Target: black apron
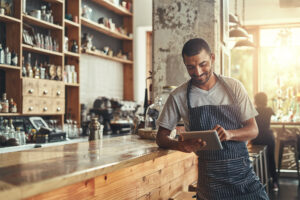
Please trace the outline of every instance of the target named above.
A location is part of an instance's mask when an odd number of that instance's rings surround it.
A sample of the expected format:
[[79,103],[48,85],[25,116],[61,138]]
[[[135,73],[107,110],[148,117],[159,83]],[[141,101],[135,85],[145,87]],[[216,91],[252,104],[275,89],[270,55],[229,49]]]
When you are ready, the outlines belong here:
[[[206,150],[195,152],[198,156],[198,174],[197,199],[206,200],[223,200],[227,199],[242,200],[256,200],[260,199],[265,200],[269,199],[263,187],[251,166],[248,151],[245,142],[233,141],[222,141],[223,150]],[[233,101],[233,105],[206,105],[192,108],[190,104],[190,99],[189,95],[192,84],[190,80],[187,90],[187,100],[189,115],[190,131],[207,130],[211,130],[218,124],[227,130],[232,130],[241,128],[242,126],[240,115],[240,111],[236,97],[230,87],[225,82],[222,77],[216,75],[221,84],[225,87],[226,91]]]

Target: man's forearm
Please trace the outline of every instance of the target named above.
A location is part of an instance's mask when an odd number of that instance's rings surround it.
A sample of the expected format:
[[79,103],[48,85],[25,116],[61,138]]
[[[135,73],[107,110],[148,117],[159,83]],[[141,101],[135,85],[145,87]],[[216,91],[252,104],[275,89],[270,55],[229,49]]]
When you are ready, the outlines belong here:
[[233,130],[228,130],[229,133],[230,131],[231,136],[231,140],[238,141],[246,141],[251,140],[257,137],[258,133],[258,130],[255,119],[253,118],[251,118],[244,123],[244,127],[239,129]]
[[175,140],[169,137],[171,131],[162,127],[159,127],[157,134],[156,141],[159,147],[164,148],[175,150],[178,150],[178,141]]

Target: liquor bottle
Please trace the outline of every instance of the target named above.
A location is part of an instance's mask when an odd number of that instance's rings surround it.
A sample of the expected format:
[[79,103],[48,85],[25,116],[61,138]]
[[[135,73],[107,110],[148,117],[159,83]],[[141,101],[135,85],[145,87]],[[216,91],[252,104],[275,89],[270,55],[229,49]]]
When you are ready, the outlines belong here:
[[12,113],[16,113],[17,111],[16,103],[14,102],[13,98],[11,98],[9,104],[9,112]]
[[71,47],[71,51],[75,53],[78,53],[78,46],[76,40],[73,40],[72,46]]
[[24,55],[22,58],[22,76],[25,77],[27,76],[27,72],[24,60]]
[[0,64],[4,64],[5,60],[4,57],[5,59],[4,52],[4,51],[2,47],[2,45],[0,42]]
[[2,112],[4,113],[8,113],[9,111],[9,105],[8,100],[6,96],[6,93],[3,93],[2,101],[1,105],[2,103]]
[[28,53],[27,63],[26,64],[27,76],[31,78],[33,78],[33,71],[31,65],[31,53]]
[[36,59],[35,64],[33,68],[34,78],[35,78],[39,79],[40,77],[40,72],[39,68],[37,64],[37,60]]
[[11,54],[8,47],[6,47],[5,52],[5,62],[7,65],[11,65]]

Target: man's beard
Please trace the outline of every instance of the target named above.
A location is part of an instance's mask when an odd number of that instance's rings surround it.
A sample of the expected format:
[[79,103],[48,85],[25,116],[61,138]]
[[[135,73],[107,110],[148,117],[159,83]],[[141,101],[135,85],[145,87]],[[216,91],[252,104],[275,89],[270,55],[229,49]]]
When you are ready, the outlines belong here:
[[[213,70],[213,68],[211,68],[210,71],[202,73],[200,76],[194,76],[190,77],[192,78],[192,83],[196,86],[201,86],[206,84],[209,80],[212,74]],[[198,78],[202,77],[201,78],[201,79]]]

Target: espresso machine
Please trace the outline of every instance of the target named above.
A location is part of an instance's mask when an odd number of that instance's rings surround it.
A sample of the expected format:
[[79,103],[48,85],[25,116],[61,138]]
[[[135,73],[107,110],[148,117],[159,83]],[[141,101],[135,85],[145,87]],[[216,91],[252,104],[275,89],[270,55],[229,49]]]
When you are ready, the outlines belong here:
[[110,122],[113,118],[113,108],[112,110],[110,99],[109,99],[105,97],[100,97],[95,100],[93,104],[93,108],[89,111],[91,115],[95,115],[98,117],[98,121],[103,125],[104,125],[103,134],[110,135],[108,134],[112,134],[112,132]]

